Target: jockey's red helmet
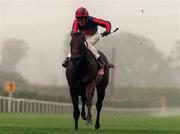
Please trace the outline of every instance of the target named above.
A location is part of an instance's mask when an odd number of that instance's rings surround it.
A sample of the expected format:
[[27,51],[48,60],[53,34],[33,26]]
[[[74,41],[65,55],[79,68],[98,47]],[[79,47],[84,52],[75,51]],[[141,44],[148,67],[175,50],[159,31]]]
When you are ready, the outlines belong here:
[[89,16],[88,10],[86,9],[87,8],[81,7],[77,9],[75,15],[76,18],[87,17]]

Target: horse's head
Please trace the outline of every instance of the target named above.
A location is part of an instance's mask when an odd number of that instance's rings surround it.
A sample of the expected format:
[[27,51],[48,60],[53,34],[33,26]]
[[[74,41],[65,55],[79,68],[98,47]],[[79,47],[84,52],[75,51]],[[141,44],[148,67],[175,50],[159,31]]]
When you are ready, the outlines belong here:
[[74,33],[71,35],[72,37],[70,44],[71,53],[71,57],[70,59],[74,61],[78,61],[83,58],[84,55],[86,50],[85,39],[85,37],[83,33]]

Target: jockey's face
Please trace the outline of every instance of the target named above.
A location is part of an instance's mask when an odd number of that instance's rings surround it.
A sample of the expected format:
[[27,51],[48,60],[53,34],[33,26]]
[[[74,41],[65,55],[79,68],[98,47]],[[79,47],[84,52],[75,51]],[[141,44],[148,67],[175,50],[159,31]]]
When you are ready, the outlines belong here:
[[85,25],[87,22],[87,18],[85,17],[81,17],[83,18],[77,18],[78,24],[81,26],[85,26]]

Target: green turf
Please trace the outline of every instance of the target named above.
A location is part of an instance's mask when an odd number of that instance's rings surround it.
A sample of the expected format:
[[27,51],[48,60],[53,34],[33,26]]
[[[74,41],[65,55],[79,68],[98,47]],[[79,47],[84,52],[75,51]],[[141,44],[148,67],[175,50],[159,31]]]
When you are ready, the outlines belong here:
[[[156,116],[111,116],[102,116],[101,121],[101,126],[100,130],[96,130],[94,129],[94,125],[91,125],[87,126],[81,118],[79,121],[79,129],[77,132],[73,130],[74,126],[72,115],[48,115],[42,114],[44,115],[36,114],[4,114],[0,113],[0,134],[180,134],[180,116],[172,116],[166,117],[160,116],[162,117]],[[93,118],[93,122],[95,122],[94,120]]]

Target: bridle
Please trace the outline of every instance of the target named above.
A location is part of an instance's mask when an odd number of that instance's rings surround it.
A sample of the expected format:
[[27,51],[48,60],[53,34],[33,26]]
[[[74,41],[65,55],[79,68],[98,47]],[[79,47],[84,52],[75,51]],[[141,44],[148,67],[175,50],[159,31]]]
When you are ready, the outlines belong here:
[[82,44],[79,43],[78,45],[84,45],[83,48],[83,49],[82,53],[75,57],[76,58],[70,57],[70,60],[75,61],[77,61],[83,59],[85,55],[88,48],[88,43],[85,39],[84,37],[82,41],[84,43]]

